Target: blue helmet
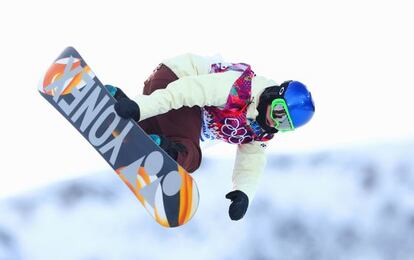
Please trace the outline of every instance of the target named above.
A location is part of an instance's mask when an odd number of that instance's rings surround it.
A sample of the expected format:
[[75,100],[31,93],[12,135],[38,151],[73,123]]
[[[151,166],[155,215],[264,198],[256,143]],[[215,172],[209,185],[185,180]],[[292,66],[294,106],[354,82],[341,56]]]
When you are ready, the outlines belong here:
[[[291,131],[306,124],[313,117],[315,110],[314,103],[311,94],[305,85],[297,81],[286,81],[279,86],[278,85],[267,87],[260,96],[259,103],[257,108],[259,113],[256,120],[262,129],[267,133],[275,133],[279,131]],[[270,116],[275,123],[273,127],[270,127],[267,123],[267,111],[270,104]]]
[[315,111],[315,107],[314,102],[310,93],[305,85],[300,82],[296,81],[286,81],[280,86],[286,89],[283,94],[283,98],[285,101],[294,127],[296,128],[305,125],[313,116]]

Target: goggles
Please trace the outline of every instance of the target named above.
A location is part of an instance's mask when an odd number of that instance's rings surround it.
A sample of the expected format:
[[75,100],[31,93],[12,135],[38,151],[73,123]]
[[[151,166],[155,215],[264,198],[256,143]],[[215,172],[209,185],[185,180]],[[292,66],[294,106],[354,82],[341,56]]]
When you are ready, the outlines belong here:
[[270,115],[275,124],[274,128],[278,130],[283,132],[290,131],[294,130],[294,126],[286,103],[284,99],[282,98],[277,98],[273,100],[271,104]]

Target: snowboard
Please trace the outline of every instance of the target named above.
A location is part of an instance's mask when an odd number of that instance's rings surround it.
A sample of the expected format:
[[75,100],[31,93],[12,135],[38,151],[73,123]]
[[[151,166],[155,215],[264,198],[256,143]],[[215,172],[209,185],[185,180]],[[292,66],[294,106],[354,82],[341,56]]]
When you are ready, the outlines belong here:
[[135,121],[124,119],[118,116],[114,109],[114,105],[117,101],[103,85],[77,51],[72,47],[67,47],[50,67],[40,82],[38,90],[43,97],[71,123],[96,150],[111,167],[155,220],[164,227],[176,227],[187,223],[194,215],[197,209],[199,200],[199,194],[197,186],[193,178],[152,140],[140,127]]

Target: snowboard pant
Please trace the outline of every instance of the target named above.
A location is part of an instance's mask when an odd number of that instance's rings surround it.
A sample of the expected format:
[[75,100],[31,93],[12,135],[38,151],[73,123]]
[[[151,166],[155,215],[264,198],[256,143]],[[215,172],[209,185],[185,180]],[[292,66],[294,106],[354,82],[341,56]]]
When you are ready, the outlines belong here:
[[[201,163],[202,155],[200,147],[201,119],[201,109],[198,105],[193,107],[183,107],[176,110],[174,109],[166,113],[159,115],[140,121],[139,124],[147,134],[152,134],[163,135],[173,142],[181,143],[187,150],[178,154],[177,162],[186,170],[191,173],[198,169]],[[143,95],[149,95],[156,90],[166,88],[168,84],[178,79],[174,72],[164,64],[160,64],[144,83]]]

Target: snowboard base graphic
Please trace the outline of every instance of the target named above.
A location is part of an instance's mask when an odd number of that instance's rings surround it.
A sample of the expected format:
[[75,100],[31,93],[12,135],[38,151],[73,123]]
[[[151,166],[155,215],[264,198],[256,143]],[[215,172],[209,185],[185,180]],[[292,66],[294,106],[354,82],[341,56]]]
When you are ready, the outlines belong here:
[[68,46],[55,61],[42,79],[38,89],[41,95],[73,125],[101,155],[109,164],[155,220],[164,227],[176,227],[187,223],[195,213],[198,207],[199,197],[198,189],[192,177],[157,145],[133,120],[127,120],[118,116],[114,109],[115,100],[105,88],[76,50]]

